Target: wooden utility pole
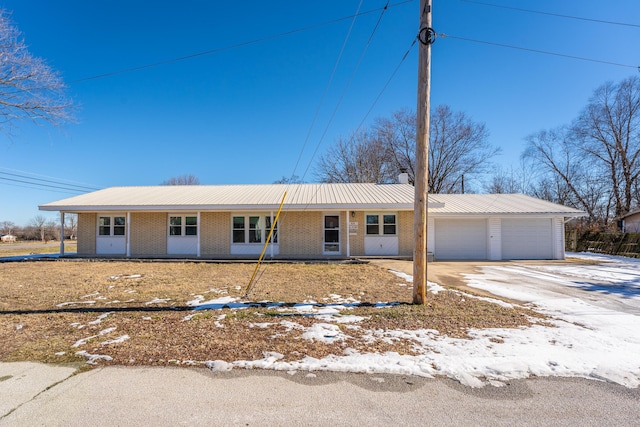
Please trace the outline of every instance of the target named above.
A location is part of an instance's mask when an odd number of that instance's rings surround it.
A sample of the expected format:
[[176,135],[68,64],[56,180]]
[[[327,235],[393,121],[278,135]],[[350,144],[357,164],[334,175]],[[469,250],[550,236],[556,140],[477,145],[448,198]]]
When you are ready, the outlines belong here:
[[418,35],[419,42],[418,76],[417,126],[416,139],[416,164],[414,214],[414,239],[413,282],[413,304],[426,304],[427,263],[428,173],[428,158],[430,115],[430,78],[431,72],[430,67],[431,45],[435,40],[436,35],[432,28],[432,10],[431,0],[420,0],[420,31]]

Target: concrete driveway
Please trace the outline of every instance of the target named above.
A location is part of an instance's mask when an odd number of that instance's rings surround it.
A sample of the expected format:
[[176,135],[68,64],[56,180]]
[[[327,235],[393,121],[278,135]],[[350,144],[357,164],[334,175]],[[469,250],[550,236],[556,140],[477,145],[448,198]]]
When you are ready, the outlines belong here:
[[[630,314],[640,315],[640,260],[602,257],[597,256],[580,258],[570,256],[565,260],[523,261],[457,261],[428,263],[428,280],[446,286],[486,296],[497,297],[509,302],[528,303],[535,303],[534,295],[560,299],[569,298],[577,298],[599,307]],[[411,261],[399,260],[373,260],[372,263],[395,271],[413,275],[413,265]],[[509,292],[505,291],[505,287],[509,288]]]

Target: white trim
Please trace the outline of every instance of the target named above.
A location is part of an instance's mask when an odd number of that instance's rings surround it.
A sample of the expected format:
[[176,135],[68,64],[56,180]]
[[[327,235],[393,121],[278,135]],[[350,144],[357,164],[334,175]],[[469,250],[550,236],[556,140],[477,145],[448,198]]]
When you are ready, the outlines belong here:
[[[342,255],[342,246],[341,237],[342,227],[341,212],[322,212],[322,255]],[[338,243],[337,241],[338,251],[326,251],[327,244],[334,246],[335,242],[326,242],[325,240],[326,234],[324,233],[328,230],[336,230],[333,228],[325,228],[327,216],[336,217],[338,218],[338,225],[337,229],[338,233]]]
[[[97,212],[96,231],[96,255],[126,255],[126,237],[127,231],[130,225],[127,221],[127,216],[125,212],[120,211],[120,212]],[[123,235],[114,235],[115,219],[117,217],[125,217],[125,231]],[[110,235],[100,235],[100,217],[106,217],[110,218]]]

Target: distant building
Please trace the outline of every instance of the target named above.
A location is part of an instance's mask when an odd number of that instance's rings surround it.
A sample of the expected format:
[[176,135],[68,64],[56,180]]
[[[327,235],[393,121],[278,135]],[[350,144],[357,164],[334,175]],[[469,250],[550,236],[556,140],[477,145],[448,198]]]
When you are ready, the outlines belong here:
[[16,236],[8,234],[7,235],[3,235],[0,237],[0,241],[4,242],[5,243],[11,243],[16,242]]

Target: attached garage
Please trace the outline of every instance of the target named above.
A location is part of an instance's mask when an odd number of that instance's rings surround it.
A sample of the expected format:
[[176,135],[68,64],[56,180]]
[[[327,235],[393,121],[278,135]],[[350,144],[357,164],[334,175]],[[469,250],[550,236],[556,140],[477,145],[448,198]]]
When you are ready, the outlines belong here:
[[510,218],[501,220],[502,248],[502,258],[515,260],[524,259],[553,259],[553,223],[551,219],[547,218],[512,219]]
[[435,257],[439,260],[483,260],[488,258],[487,247],[487,219],[435,219]]
[[483,260],[564,259],[564,225],[567,218],[582,216],[582,212],[542,200],[519,194],[441,194],[433,196],[443,205],[429,209],[431,239],[428,246],[429,251],[433,253],[435,260]]

